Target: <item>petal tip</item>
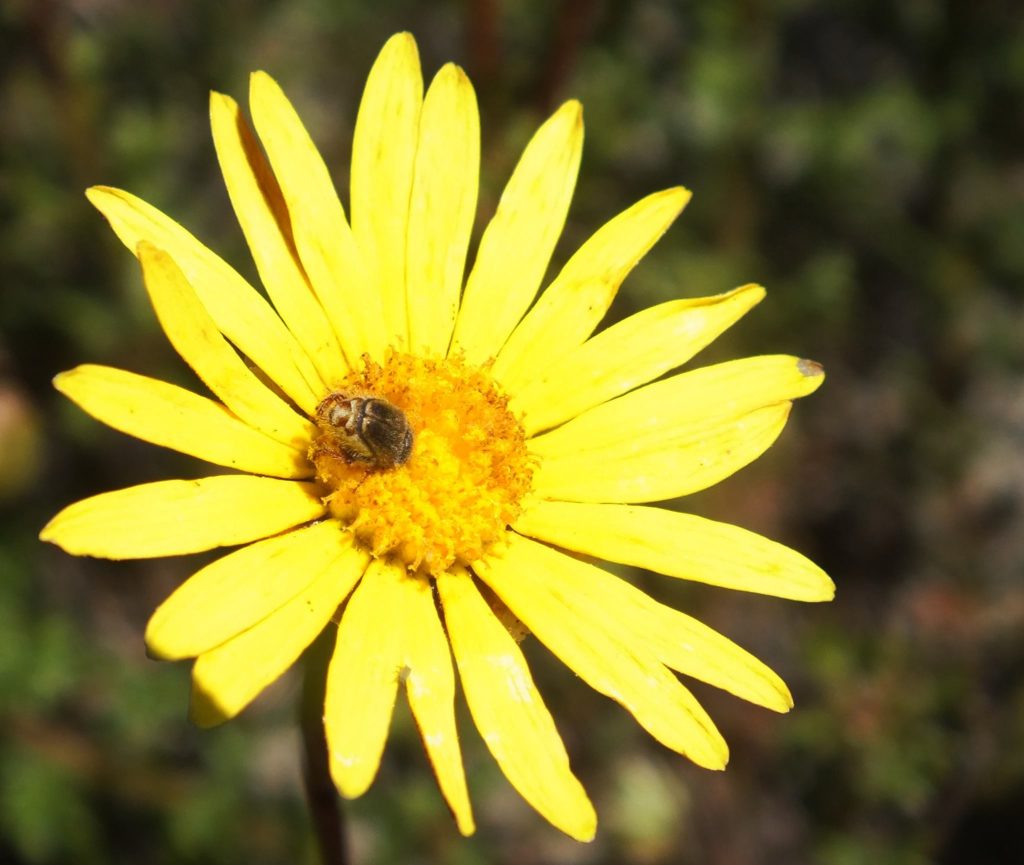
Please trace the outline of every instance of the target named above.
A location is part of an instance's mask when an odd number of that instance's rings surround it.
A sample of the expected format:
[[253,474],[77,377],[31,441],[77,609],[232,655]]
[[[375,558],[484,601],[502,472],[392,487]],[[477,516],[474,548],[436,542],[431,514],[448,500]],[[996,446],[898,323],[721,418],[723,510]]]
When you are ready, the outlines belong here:
[[814,601],[823,602],[828,602],[834,600],[836,592],[836,586],[833,580],[826,574],[822,573],[822,580],[816,591],[810,599]]
[[331,775],[336,788],[341,796],[346,799],[352,800],[360,797],[370,788],[374,775],[361,771],[356,771],[356,766],[340,766],[333,754],[331,760]]
[[461,835],[465,837],[469,837],[475,834],[476,828],[475,822],[471,814],[464,816],[456,816],[456,826]]
[[448,62],[441,67],[436,74],[436,79],[440,81],[451,79],[460,86],[471,85],[469,77],[463,68],[454,62]]
[[584,843],[592,842],[596,836],[597,824],[597,817],[596,812],[593,807],[588,798],[586,801],[587,807],[586,813],[581,815],[577,824],[572,826],[565,827],[566,832],[575,840]]
[[780,678],[775,684],[775,693],[778,699],[766,707],[780,714],[785,714],[791,711],[794,706],[794,700],[792,694],[789,689]]
[[68,378],[72,376],[74,370],[67,370],[56,374],[51,380],[53,386],[59,393],[65,393],[65,389]]
[[117,189],[113,187],[102,185],[94,185],[89,187],[85,191],[85,195],[87,199],[93,206],[102,211],[102,202],[107,198],[114,196],[118,193]]
[[552,128],[564,126],[569,127],[575,132],[582,128],[583,116],[583,105],[578,99],[572,98],[562,103],[554,113],[550,115],[542,128]]
[[767,292],[764,286],[756,283],[751,283],[743,286],[742,290],[750,294],[753,303],[759,303],[766,296]]
[[797,361],[798,369],[803,376],[810,378],[824,377],[824,369],[821,363],[808,359],[802,358]]
[[677,201],[680,209],[691,199],[693,194],[690,189],[681,185],[677,185],[664,190],[660,195]]
[[249,86],[250,102],[259,95],[268,91],[279,91],[280,88],[276,81],[270,74],[263,70],[255,70],[250,73]]
[[385,43],[380,53],[383,54],[387,51],[396,51],[400,50],[404,52],[412,51],[418,53],[418,48],[416,40],[413,34],[409,31],[401,31],[392,35]]
[[167,643],[158,619],[159,608],[150,619],[147,625],[144,635],[145,650],[147,658],[158,661],[169,661],[180,660],[187,656],[174,651],[172,646]]
[[219,705],[213,697],[203,689],[199,682],[194,679],[189,705],[188,718],[194,725],[202,729],[209,729],[221,725],[233,716]]
[[237,112],[238,105],[235,99],[228,95],[215,90],[211,90],[209,96],[210,110],[226,110],[232,112]]
[[40,531],[38,535],[38,539],[44,542],[53,544],[60,547],[61,546],[57,538],[58,533],[55,529],[55,523],[58,521],[56,516],[48,521]]

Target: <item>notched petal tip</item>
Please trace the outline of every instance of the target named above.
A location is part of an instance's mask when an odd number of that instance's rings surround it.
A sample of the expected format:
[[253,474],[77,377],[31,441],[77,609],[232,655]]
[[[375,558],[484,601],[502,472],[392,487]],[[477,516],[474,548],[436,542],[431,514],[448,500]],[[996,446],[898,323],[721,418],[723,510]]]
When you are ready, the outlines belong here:
[[471,81],[462,67],[453,62],[448,62],[441,67],[436,74],[435,81],[444,81],[447,79],[453,79],[460,86],[472,86]]
[[216,111],[226,111],[232,113],[237,113],[239,109],[237,101],[229,95],[220,92],[215,90],[211,90],[209,96],[209,103],[211,116]]
[[117,192],[115,188],[99,184],[87,187],[84,192],[86,197],[89,202],[98,207],[97,200],[105,195],[113,194]]
[[115,203],[111,199],[123,200],[126,193],[118,188],[104,185],[94,185],[86,189],[84,194],[91,205],[98,210],[105,219],[110,223],[112,223],[111,217],[107,213],[107,207]]
[[281,89],[277,82],[270,74],[263,70],[255,70],[250,73],[249,86],[249,92],[250,104],[254,101],[262,94],[272,91],[280,93]]

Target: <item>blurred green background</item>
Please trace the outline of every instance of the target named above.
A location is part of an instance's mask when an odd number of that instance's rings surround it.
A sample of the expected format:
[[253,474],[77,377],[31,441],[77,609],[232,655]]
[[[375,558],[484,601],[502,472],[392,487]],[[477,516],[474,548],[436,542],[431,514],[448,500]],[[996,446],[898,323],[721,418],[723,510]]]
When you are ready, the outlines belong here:
[[534,643],[525,649],[601,820],[596,842],[580,846],[547,827],[504,782],[463,711],[460,720],[480,831],[463,841],[444,808],[407,711],[400,705],[378,782],[349,809],[356,863],[634,863],[899,865],[1020,862],[1024,795],[1024,15],[1018,2],[747,0],[743,2],[451,2],[4,0],[0,12],[0,855],[4,863],[315,863],[315,849],[301,791],[296,679],[285,678],[230,726],[206,733],[186,723],[188,667],[147,661],[141,637],[149,612],[202,558],[119,564],[72,558],[35,540],[54,511],[80,497],[144,481],[204,474],[206,466],[124,437],[87,418],[50,388],[53,374],[82,362],[103,362],[186,384],[190,377],[159,331],[134,262],[81,194],[95,182],[129,188],[181,221],[250,277],[255,275],[218,174],[205,114],[211,87],[245,100],[248,71],[264,67],[284,84],[347,191],[350,135],[363,80],[378,49],[393,31],[414,31],[428,77],[450,58],[468,68],[481,100],[484,157],[480,228],[531,130],[565,97],[583,99],[587,132],[579,188],[553,268],[606,219],[650,191],[681,183],[696,193],[684,216],[625,284],[615,317],[672,297],[714,294],[750,280],[766,284],[769,298],[700,359],[789,351],[823,361],[830,377],[821,392],[798,404],[783,439],[758,463],[680,507],[761,531],[811,555],[839,584],[834,604],[809,606],[631,574],[655,595],[699,616],[770,662],[792,686],[797,709],[779,717],[706,688],[696,688],[733,748],[727,773],[705,773],[651,741],[620,708],[590,691]]

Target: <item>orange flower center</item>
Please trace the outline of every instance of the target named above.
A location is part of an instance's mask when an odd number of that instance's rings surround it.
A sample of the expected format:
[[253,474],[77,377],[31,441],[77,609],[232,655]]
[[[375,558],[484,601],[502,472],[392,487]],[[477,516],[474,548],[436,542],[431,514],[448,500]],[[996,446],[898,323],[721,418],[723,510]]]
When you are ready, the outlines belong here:
[[469,367],[458,358],[429,359],[392,351],[382,365],[367,359],[363,370],[349,374],[322,402],[316,419],[321,432],[309,450],[319,478],[331,491],[325,499],[333,515],[347,525],[375,556],[394,555],[410,569],[437,575],[457,562],[470,565],[503,537],[507,527],[520,514],[520,503],[530,487],[533,469],[527,452],[523,427],[508,408],[508,399],[485,370]]

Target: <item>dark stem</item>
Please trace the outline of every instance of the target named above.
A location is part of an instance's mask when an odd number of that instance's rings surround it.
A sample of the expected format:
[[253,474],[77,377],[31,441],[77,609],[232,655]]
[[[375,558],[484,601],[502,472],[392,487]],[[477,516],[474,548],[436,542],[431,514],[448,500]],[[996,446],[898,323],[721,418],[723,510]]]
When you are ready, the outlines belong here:
[[323,865],[351,865],[342,803],[330,776],[327,748],[323,724],[323,713],[327,668],[334,645],[337,628],[332,621],[307,650],[303,659],[304,673],[300,720],[305,758],[304,777],[306,795]]

